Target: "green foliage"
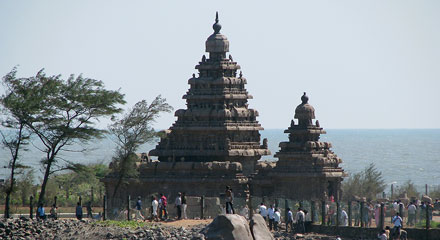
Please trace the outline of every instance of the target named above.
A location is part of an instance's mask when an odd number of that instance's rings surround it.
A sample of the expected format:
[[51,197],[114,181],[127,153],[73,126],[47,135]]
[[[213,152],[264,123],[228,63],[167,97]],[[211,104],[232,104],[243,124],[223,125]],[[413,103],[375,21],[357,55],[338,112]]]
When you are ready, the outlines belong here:
[[429,192],[429,196],[433,198],[434,199],[440,199],[440,185],[437,185],[437,186],[430,190]]
[[397,189],[397,195],[400,197],[404,197],[405,193],[406,193],[408,198],[413,198],[411,197],[418,198],[420,197],[420,193],[417,191],[416,187],[412,181],[411,180],[407,180],[404,184]]
[[97,80],[71,75],[67,80],[63,80],[60,75],[48,76],[41,70],[35,76],[27,78],[16,78],[17,71],[15,68],[4,77],[3,81],[9,93],[3,100],[3,105],[10,111],[13,116],[18,116],[28,129],[40,139],[43,145],[42,151],[46,154],[41,162],[45,171],[38,202],[43,202],[47,183],[49,176],[58,170],[69,168],[70,162],[66,161],[60,162],[58,157],[59,151],[66,151],[68,146],[78,141],[82,142],[100,137],[106,131],[93,127],[99,118],[113,115],[120,112],[119,104],[124,104],[123,95],[117,91],[105,90],[103,82]]
[[346,180],[344,181],[342,186],[343,190],[343,198],[346,200],[352,200],[355,196],[360,197],[365,197],[369,200],[375,199],[376,195],[383,192],[385,188],[385,183],[381,172],[375,168],[374,162],[367,167],[361,172],[356,173],[351,176]]
[[113,157],[112,168],[118,176],[118,180],[113,195],[115,195],[120,185],[128,178],[135,177],[138,173],[136,169],[135,163],[137,159],[136,152],[141,145],[153,140],[159,135],[152,127],[153,124],[162,112],[170,112],[173,108],[165,102],[167,100],[158,95],[149,106],[145,99],[135,104],[133,108],[119,118],[112,118],[113,122],[109,127],[109,131],[115,136],[117,147],[115,156]]

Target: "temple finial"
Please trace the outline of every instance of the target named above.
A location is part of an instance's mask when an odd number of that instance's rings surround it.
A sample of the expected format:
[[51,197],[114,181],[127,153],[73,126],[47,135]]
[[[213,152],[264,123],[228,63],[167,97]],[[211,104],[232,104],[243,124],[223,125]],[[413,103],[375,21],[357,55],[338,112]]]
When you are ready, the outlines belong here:
[[220,33],[221,27],[222,26],[218,23],[219,21],[218,16],[218,12],[216,12],[216,17],[214,25],[213,23],[214,34],[216,34]]
[[306,94],[306,93],[305,91],[302,97],[301,96],[302,104],[307,104],[309,99],[309,98]]

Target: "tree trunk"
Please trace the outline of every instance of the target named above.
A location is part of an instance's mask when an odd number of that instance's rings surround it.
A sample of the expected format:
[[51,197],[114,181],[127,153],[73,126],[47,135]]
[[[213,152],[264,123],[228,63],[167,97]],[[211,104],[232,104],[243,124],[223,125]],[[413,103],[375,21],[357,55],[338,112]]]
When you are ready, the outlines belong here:
[[5,208],[4,214],[4,218],[9,218],[10,216],[10,198],[11,192],[9,191],[6,192]]
[[50,171],[51,165],[53,161],[53,157],[50,157],[49,161],[48,159],[48,165],[47,163],[46,170],[44,176],[43,183],[42,181],[41,189],[38,201],[38,206],[44,203],[44,200],[46,187],[50,173]]

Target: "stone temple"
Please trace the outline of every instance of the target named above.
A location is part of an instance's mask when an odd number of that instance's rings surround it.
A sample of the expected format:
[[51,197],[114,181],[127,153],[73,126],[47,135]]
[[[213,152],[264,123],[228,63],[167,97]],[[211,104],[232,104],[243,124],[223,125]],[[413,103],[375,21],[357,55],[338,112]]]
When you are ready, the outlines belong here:
[[[108,208],[120,207],[128,195],[139,196],[149,202],[149,197],[154,194],[163,193],[173,200],[178,192],[186,192],[187,196],[203,196],[214,199],[215,204],[219,205],[220,197],[225,190],[225,186],[231,186],[236,197],[245,197],[251,194],[253,198],[276,197],[300,200],[324,200],[332,196],[337,200],[340,196],[340,184],[345,174],[340,166],[341,160],[330,149],[332,144],[319,141],[320,135],[325,133],[315,118],[315,110],[308,102],[308,97],[304,94],[301,99],[302,103],[296,108],[294,118],[298,120],[297,125],[292,119],[291,126],[284,132],[289,134],[289,141],[280,143],[280,151],[276,153],[277,162],[266,162],[258,161],[264,155],[270,155],[266,138],[261,142],[259,131],[264,130],[256,119],[258,115],[257,111],[248,107],[248,99],[252,98],[245,88],[246,80],[240,71],[240,67],[233,59],[231,55],[227,56],[229,49],[229,42],[225,36],[220,33],[221,27],[217,16],[213,26],[214,32],[206,41],[206,50],[208,57],[204,56],[196,67],[199,76],[194,75],[188,81],[190,88],[183,97],[187,104],[187,109],[180,109],[175,112],[177,119],[157,145],[149,154],[158,157],[158,161],[137,163],[136,167],[140,176],[126,180],[129,182],[118,190]],[[118,180],[119,173],[113,170],[103,181],[106,187],[106,195],[111,197]]]
[[308,102],[308,97],[305,92],[301,99],[302,103],[296,107],[294,118],[299,121],[296,125],[293,119],[289,128],[283,131],[289,134],[287,142],[281,142],[278,146],[282,149],[274,155],[279,159],[273,168],[262,169],[259,173],[253,180],[253,186],[258,185],[255,191],[261,191],[258,195],[270,195],[283,196],[295,199],[322,200],[332,196],[336,200],[341,197],[340,186],[342,180],[345,175],[344,170],[338,165],[343,162],[339,157],[330,150],[331,143],[319,141],[320,135],[326,133],[320,126],[318,119],[313,124],[313,119],[315,119],[315,109]]
[[261,146],[259,131],[263,129],[256,119],[259,113],[255,110],[248,108],[248,100],[253,98],[245,89],[246,80],[239,71],[240,67],[230,54],[227,59],[226,55],[229,50],[229,42],[225,36],[220,33],[221,26],[218,22],[218,14],[213,26],[214,32],[206,41],[206,52],[210,54],[207,59],[204,54],[200,63],[195,67],[199,72],[197,77],[193,75],[188,81],[190,88],[183,97],[186,101],[187,109],[180,109],[175,112],[177,120],[169,130],[167,136],[163,138],[154,150],[150,151],[150,156],[157,156],[160,162],[209,162],[218,161],[223,162],[228,161],[241,163],[245,174],[253,173],[256,162],[263,156],[271,154],[267,147],[266,139]]

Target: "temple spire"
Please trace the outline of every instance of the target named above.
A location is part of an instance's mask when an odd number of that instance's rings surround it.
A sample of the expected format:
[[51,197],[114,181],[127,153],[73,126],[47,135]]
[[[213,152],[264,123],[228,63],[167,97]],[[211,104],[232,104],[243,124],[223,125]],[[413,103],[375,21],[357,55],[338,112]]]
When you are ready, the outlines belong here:
[[216,13],[216,17],[214,25],[213,23],[214,34],[219,34],[221,29],[221,25],[217,22],[219,22],[218,14],[218,10]]

